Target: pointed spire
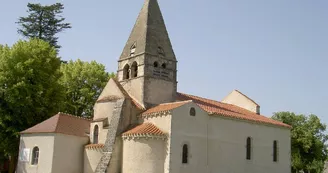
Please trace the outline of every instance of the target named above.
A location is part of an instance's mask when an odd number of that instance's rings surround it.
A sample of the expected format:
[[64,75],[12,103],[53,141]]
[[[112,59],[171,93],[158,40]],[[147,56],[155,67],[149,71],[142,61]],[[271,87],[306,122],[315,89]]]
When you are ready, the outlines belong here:
[[131,56],[145,53],[153,55],[157,55],[159,54],[163,55],[166,59],[175,60],[175,56],[168,34],[160,8],[158,4],[157,0],[145,0],[144,4],[140,12],[136,22],[133,29],[120,57],[120,60],[128,58]]

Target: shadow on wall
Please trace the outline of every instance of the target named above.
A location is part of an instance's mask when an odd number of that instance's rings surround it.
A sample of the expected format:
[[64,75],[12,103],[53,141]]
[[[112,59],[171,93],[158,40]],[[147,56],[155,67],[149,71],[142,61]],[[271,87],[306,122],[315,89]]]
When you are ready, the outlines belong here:
[[[28,159],[28,161],[24,161],[22,160],[23,158],[23,154],[24,156],[23,150],[24,150],[26,146],[24,141],[22,140],[20,140],[19,153],[17,160],[16,171],[16,173],[28,173],[27,169],[26,168],[31,162],[30,163],[31,156],[31,152],[29,153],[28,158],[25,159]],[[37,170],[36,173],[38,173]]]
[[101,148],[94,148],[92,149],[84,149],[84,158],[83,169],[84,173],[94,173],[94,171],[98,165],[98,164],[100,161],[103,154],[103,149]]
[[82,170],[86,173],[91,173],[92,171],[91,161],[89,157],[87,155],[87,151],[86,150],[88,149],[84,149],[84,168],[83,169],[85,170]]

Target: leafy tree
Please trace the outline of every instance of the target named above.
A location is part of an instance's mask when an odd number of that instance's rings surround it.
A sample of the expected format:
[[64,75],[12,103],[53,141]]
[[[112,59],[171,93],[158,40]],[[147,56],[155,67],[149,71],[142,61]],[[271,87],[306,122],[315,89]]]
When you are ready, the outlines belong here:
[[[46,42],[38,39],[32,39],[29,41],[19,41],[11,47],[0,45],[0,149],[12,159],[16,159],[18,154],[19,138],[19,132],[20,132],[48,118],[58,112],[60,109],[63,98],[63,88],[59,85],[58,81],[61,75],[60,70],[60,61],[57,57],[56,50]],[[15,160],[11,160],[11,163],[15,164]]]
[[108,81],[110,77],[116,76],[112,73],[110,74],[105,71],[105,66],[94,61],[88,62],[84,62],[78,59],[77,61],[70,61],[66,64],[62,64],[61,69],[63,76],[61,77],[60,82],[65,88],[66,93],[65,107],[65,111],[68,113],[73,114],[78,116],[91,117],[93,109],[94,104],[97,99]]
[[47,5],[43,6],[40,4],[36,4],[28,3],[27,8],[28,6],[28,11],[26,11],[30,14],[26,17],[20,17],[17,23],[22,27],[18,29],[18,33],[28,38],[37,38],[49,42],[49,44],[57,49],[59,49],[61,46],[57,44],[58,37],[54,36],[57,34],[71,27],[70,23],[64,23],[65,18],[60,15],[63,11],[64,7],[62,3],[58,3],[51,5]]
[[326,125],[320,122],[320,120],[317,116],[312,114],[308,116],[302,115],[297,115],[291,112],[279,112],[274,114],[272,118],[283,122],[292,126],[291,135],[291,146],[292,168],[292,172],[298,173],[298,171],[302,170],[307,173],[309,172],[314,173],[320,173],[323,171],[328,152],[325,143],[328,139],[328,135],[324,134],[326,129]]

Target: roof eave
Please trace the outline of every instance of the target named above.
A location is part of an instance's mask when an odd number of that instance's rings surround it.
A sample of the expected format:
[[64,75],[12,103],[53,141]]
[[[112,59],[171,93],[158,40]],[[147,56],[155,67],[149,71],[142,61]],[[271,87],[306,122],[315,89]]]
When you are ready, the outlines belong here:
[[220,114],[213,112],[209,112],[208,114],[210,115],[223,117],[236,120],[246,121],[251,123],[260,124],[270,125],[271,126],[285,128],[292,129],[292,126],[291,126],[287,124],[282,123],[281,125],[277,124],[268,123],[268,122],[257,121],[251,120],[240,118],[239,118],[228,116],[222,115],[224,114]]

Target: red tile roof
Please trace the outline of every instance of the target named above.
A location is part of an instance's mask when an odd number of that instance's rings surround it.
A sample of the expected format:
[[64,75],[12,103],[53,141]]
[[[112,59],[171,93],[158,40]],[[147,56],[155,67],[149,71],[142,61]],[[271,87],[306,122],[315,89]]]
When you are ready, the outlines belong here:
[[21,132],[21,134],[40,133],[59,133],[69,135],[85,137],[86,135],[89,131],[91,120],[82,118],[67,114],[62,113],[58,113],[52,117],[30,128],[26,130]]
[[139,135],[148,135],[161,136],[165,136],[165,133],[163,132],[157,127],[151,123],[146,123],[139,125],[132,129],[127,131],[128,132],[123,133],[122,136]]
[[255,113],[240,107],[230,104],[220,102],[213,100],[208,99],[186,94],[181,93],[177,93],[177,100],[183,101],[184,100],[192,100],[199,106],[210,114],[212,115],[223,116],[238,119],[250,121],[267,124],[268,124],[290,128],[291,128],[291,126],[264,116],[263,115],[259,115]]
[[189,101],[181,101],[169,103],[160,104],[156,106],[149,109],[142,113],[142,116],[146,116],[153,113],[160,112],[168,111],[179,107],[187,103],[191,102],[191,100],[187,100]]
[[89,144],[85,146],[85,148],[90,149],[94,149],[103,148],[104,146],[104,144]]

